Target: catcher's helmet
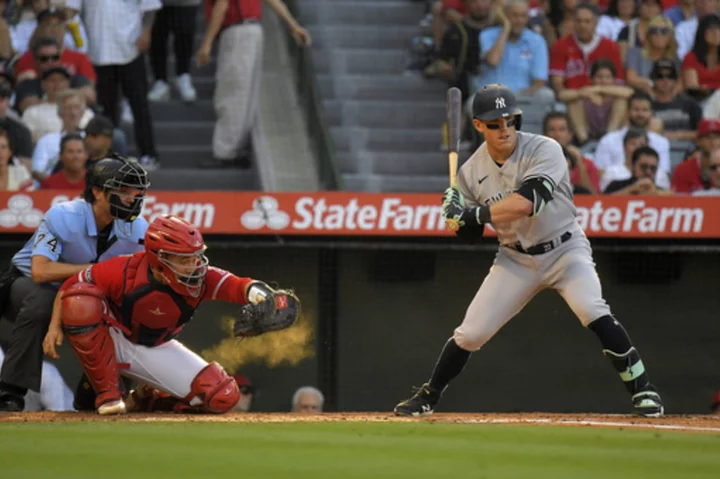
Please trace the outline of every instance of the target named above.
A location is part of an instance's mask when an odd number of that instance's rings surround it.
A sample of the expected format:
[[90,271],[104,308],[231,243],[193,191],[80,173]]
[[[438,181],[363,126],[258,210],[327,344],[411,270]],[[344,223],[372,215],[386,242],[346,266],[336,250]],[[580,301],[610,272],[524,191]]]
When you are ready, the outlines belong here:
[[483,121],[489,121],[501,118],[517,117],[516,129],[519,130],[521,125],[522,111],[517,105],[517,101],[514,95],[510,89],[503,85],[497,84],[491,84],[485,86],[474,95],[472,106],[472,110],[473,118]]
[[[96,161],[89,165],[86,175],[86,183],[84,195],[85,199],[90,202],[95,200],[91,189],[96,188],[109,194],[110,214],[115,218],[131,222],[141,215],[143,201],[147,190],[150,185],[146,170],[138,163],[111,152],[108,157]],[[122,201],[122,188],[130,188],[141,192],[133,194],[132,201],[129,205]]]
[[199,230],[193,225],[181,218],[171,215],[163,215],[157,217],[148,227],[145,235],[144,244],[147,253],[149,265],[159,272],[171,288],[179,294],[185,296],[198,297],[202,291],[208,268],[208,259],[205,255],[206,246]]

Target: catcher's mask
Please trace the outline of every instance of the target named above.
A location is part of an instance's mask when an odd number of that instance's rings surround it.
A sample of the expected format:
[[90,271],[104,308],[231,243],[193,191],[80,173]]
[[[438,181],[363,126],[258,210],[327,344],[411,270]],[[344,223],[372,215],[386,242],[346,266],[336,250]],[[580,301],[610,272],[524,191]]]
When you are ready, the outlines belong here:
[[86,176],[86,190],[85,195],[86,199],[92,198],[92,188],[98,188],[108,195],[111,217],[130,222],[140,216],[145,195],[150,184],[146,172],[143,167],[136,162],[113,153],[109,156],[95,162],[89,166]]
[[145,245],[150,266],[157,271],[174,291],[183,296],[198,297],[202,292],[208,269],[208,259],[205,255],[206,246],[198,229],[183,219],[172,215],[163,215],[156,218],[148,227],[145,237]]

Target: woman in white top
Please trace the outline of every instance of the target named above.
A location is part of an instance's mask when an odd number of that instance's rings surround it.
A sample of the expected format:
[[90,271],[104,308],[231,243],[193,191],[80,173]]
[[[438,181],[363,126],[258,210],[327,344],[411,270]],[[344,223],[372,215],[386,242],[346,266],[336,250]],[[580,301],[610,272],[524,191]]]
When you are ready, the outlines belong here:
[[33,189],[32,179],[28,169],[21,165],[17,165],[13,163],[13,152],[11,143],[8,135],[5,130],[0,129],[0,191],[27,191]]
[[636,16],[636,4],[635,0],[611,0],[605,13],[599,18],[596,30],[597,35],[617,41],[620,31]]

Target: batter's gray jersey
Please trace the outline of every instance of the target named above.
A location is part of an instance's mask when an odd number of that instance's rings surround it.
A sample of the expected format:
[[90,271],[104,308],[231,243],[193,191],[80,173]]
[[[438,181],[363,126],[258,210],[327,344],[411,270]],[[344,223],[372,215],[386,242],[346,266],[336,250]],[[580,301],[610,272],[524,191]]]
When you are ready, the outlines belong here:
[[485,144],[481,145],[460,169],[458,176],[458,186],[464,197],[467,207],[475,207],[484,204],[490,205],[510,195],[519,189],[522,183],[528,179],[538,177],[550,181],[554,187],[553,198],[536,217],[525,217],[509,223],[492,223],[498,235],[499,242],[504,245],[513,245],[519,243],[525,248],[556,239],[569,230],[575,236],[585,235],[577,221],[567,163],[560,145],[554,140],[544,136],[517,131],[517,146],[506,162],[500,166],[492,159]]

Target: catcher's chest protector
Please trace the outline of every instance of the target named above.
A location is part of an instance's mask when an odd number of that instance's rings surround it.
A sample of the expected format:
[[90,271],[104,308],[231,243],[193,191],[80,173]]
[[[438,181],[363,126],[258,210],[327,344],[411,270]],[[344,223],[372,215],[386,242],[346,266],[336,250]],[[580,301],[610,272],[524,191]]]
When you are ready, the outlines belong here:
[[138,255],[131,258],[124,273],[123,292],[120,304],[113,304],[113,309],[119,322],[127,329],[124,333],[134,343],[149,346],[156,346],[172,339],[180,333],[185,324],[191,320],[195,310],[200,303],[205,292],[197,298],[186,298],[173,291],[169,286],[159,283],[153,276],[147,261],[146,255]]

